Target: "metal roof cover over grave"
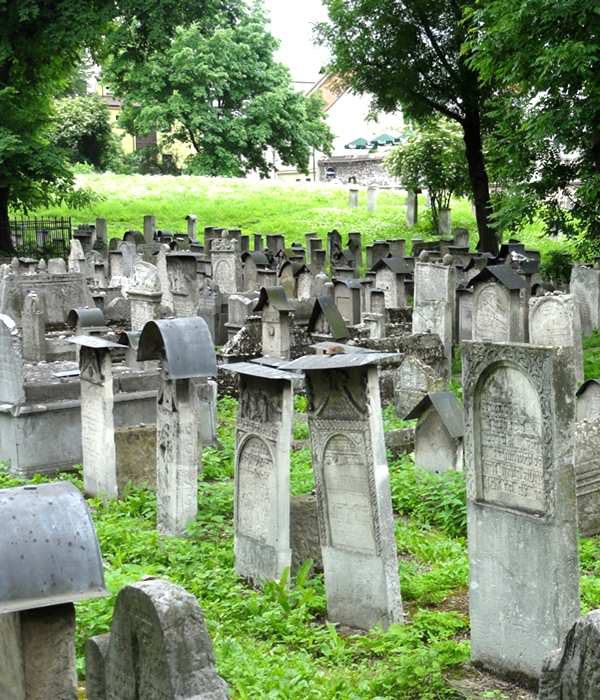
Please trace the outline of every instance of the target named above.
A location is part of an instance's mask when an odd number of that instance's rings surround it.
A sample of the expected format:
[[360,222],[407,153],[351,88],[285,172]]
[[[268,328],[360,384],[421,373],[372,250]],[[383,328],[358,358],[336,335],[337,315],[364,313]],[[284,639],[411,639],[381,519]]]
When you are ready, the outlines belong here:
[[293,381],[298,379],[298,375],[293,373],[280,370],[280,369],[256,363],[248,362],[239,362],[241,363],[224,364],[219,367],[223,370],[234,373],[269,380],[284,380]]
[[138,361],[161,360],[165,371],[170,379],[181,379],[216,376],[217,372],[215,349],[208,327],[204,319],[196,316],[183,318],[155,320],[146,323],[140,336],[137,357]]
[[327,296],[322,296],[316,299],[308,325],[308,334],[313,332],[320,313],[324,315],[330,329],[331,334],[335,340],[343,340],[349,338],[349,333],[346,324],[332,298]]
[[391,357],[398,357],[399,353],[389,353],[370,352],[366,353],[342,353],[314,355],[306,355],[281,366],[281,369],[286,371],[305,370],[313,371],[316,370],[349,369],[371,365],[377,365],[382,361]]
[[261,311],[266,305],[270,305],[278,311],[287,312],[291,312],[293,309],[289,302],[285,291],[282,286],[275,286],[271,287],[262,287],[259,295],[259,299],[254,309],[255,312]]
[[98,308],[76,308],[69,311],[66,322],[71,328],[82,327],[101,327],[107,325],[102,310]]
[[102,560],[91,516],[81,492],[68,481],[49,484],[32,485],[0,490],[0,519],[3,525],[0,531],[0,559],[2,566],[0,577],[0,614],[55,605],[108,595],[104,583]]
[[417,419],[421,416],[432,406],[439,416],[446,429],[452,438],[456,439],[464,436],[464,412],[463,405],[452,392],[434,392],[426,395],[412,410],[405,418],[405,420],[412,420]]

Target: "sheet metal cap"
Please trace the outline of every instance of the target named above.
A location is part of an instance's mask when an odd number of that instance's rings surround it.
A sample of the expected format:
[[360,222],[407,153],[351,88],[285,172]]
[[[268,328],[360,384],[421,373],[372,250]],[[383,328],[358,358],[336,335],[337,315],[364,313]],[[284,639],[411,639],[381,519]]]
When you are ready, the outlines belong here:
[[0,490],[0,564],[0,613],[5,613],[50,606],[109,595],[105,588],[101,555],[91,515],[81,492],[68,481]]

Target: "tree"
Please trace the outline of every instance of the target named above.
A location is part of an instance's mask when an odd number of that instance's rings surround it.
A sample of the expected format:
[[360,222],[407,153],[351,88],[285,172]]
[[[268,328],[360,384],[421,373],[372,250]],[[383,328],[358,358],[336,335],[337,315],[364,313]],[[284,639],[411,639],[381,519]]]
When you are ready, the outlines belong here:
[[50,142],[52,99],[66,89],[86,47],[96,52],[116,52],[127,55],[129,64],[133,61],[142,62],[151,45],[153,51],[167,43],[175,27],[186,21],[212,21],[218,10],[232,11],[230,6],[235,0],[201,0],[191,3],[186,0],[158,0],[152,3],[142,0],[21,0],[1,3],[0,11],[0,109],[3,117],[0,126],[0,250],[12,251],[9,226],[9,207],[25,210],[75,196],[73,179],[65,152]]
[[429,120],[410,133],[406,141],[393,149],[386,160],[386,166],[390,173],[400,179],[405,188],[416,191],[420,188],[427,188],[430,198],[434,231],[439,229],[439,211],[450,207],[452,195],[463,196],[469,191],[469,175],[465,155],[465,149],[461,131],[458,126],[448,120],[439,118]]
[[266,177],[272,168],[269,150],[275,150],[284,162],[307,172],[310,155],[313,149],[325,151],[330,148],[332,136],[325,122],[320,97],[307,97],[294,90],[287,68],[273,60],[278,41],[267,31],[265,16],[259,4],[242,13],[233,24],[228,20],[207,34],[197,23],[178,29],[168,47],[150,54],[143,66],[133,65],[127,71],[121,62],[116,71],[109,61],[106,73],[112,88],[124,101],[123,122],[131,132],[146,133],[155,130],[164,134],[167,141],[180,141],[190,145],[194,152],[187,162],[187,171],[209,175],[241,176],[255,169]]
[[54,125],[50,133],[51,142],[56,146],[65,150],[69,153],[69,160],[73,163],[87,163],[98,169],[105,168],[116,153],[117,147],[110,123],[110,116],[108,108],[98,95],[91,95],[62,98],[56,101],[55,106]]
[[490,222],[491,209],[489,183],[483,146],[484,116],[490,89],[480,87],[477,71],[469,64],[469,51],[464,49],[468,26],[463,22],[466,3],[462,0],[324,0],[331,22],[320,26],[319,33],[321,41],[329,45],[334,57],[330,68],[355,92],[373,94],[375,108],[384,111],[394,111],[400,106],[408,117],[418,121],[438,114],[458,123],[462,129],[479,234],[479,248],[495,254],[498,249],[498,236]]
[[[551,0],[486,0],[470,15],[469,22],[473,28],[470,39],[470,62],[486,84],[500,96],[491,104],[495,130],[494,140],[489,149],[494,158],[494,168],[506,194],[498,211],[504,223],[518,223],[541,212],[553,229],[579,236],[580,247],[587,253],[600,253],[600,12],[597,0],[567,0],[558,3]],[[570,199],[570,211],[565,211],[564,204]]]

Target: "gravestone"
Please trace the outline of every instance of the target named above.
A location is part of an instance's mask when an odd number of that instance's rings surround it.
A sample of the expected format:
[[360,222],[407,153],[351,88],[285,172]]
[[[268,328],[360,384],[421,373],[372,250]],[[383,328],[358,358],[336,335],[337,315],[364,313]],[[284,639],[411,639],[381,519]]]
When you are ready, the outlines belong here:
[[157,528],[162,534],[183,535],[188,525],[195,520],[197,512],[197,480],[200,455],[199,434],[200,414],[198,396],[193,380],[205,379],[216,375],[216,362],[213,344],[207,324],[201,317],[180,318],[147,322],[140,337],[138,352],[138,361],[159,360],[161,369],[157,401],[157,430],[156,453],[157,475]]
[[548,655],[544,662],[540,680],[538,700],[596,700],[600,695],[600,610],[595,610],[578,620],[569,631],[561,648]]
[[462,228],[455,228],[453,232],[453,236],[454,246],[469,249],[469,233],[468,229]]
[[166,580],[148,579],[124,587],[118,594],[114,610],[110,634],[89,639],[86,649],[86,692],[89,700],[225,700],[228,696],[226,684],[216,671],[212,644],[205,625],[203,614],[195,597],[182,588]]
[[329,621],[368,630],[377,623],[386,629],[390,624],[402,622],[402,612],[390,488],[382,421],[377,364],[382,355],[375,353],[343,354],[308,356],[282,366],[284,370],[304,370],[309,404],[308,418],[313,467],[315,479]]
[[531,344],[558,347],[572,347],[574,351],[576,380],[578,385],[582,383],[584,378],[583,365],[583,352],[581,335],[580,319],[577,305],[573,296],[555,293],[539,297],[534,297],[529,300],[529,340]]
[[189,214],[185,217],[187,224],[187,234],[191,242],[197,240],[197,216],[193,214]]
[[457,326],[455,338],[458,343],[472,339],[473,290],[465,288],[459,288],[457,291],[457,301],[458,311]]
[[442,236],[451,234],[451,210],[448,208],[440,208],[438,212],[438,231]]
[[442,264],[425,262],[416,262],[414,276],[414,296],[412,334],[430,333],[437,334],[442,342],[449,367],[452,359],[453,321],[455,305],[456,275],[456,269],[446,261]]
[[375,286],[384,291],[385,297],[386,308],[391,309],[406,308],[406,297],[405,282],[410,274],[410,270],[402,257],[389,257],[380,260],[374,265],[372,269],[375,273]]
[[582,333],[587,336],[591,334],[593,330],[600,328],[600,270],[578,265],[572,266],[570,282],[570,292],[574,297],[579,308]]
[[600,533],[600,384],[595,380],[588,380],[577,390],[576,407],[577,418],[575,436],[575,471],[578,513],[578,521],[580,533],[585,536],[592,536]]
[[143,219],[143,236],[145,244],[153,244],[156,228],[156,221],[155,216],[151,215],[145,215]]
[[259,252],[263,250],[263,238],[262,234],[254,234],[253,238],[254,244],[254,250],[255,252]]
[[472,660],[501,674],[530,679],[539,678],[544,657],[561,644],[565,634],[579,615],[579,575],[575,486],[573,470],[574,396],[575,381],[572,349],[524,345],[465,342],[463,346],[463,385],[465,401],[465,467],[467,487],[467,517],[470,570],[470,611]]
[[359,188],[349,188],[349,208],[354,209],[358,207]]
[[361,317],[360,290],[360,284],[356,281],[350,281],[336,280],[334,283],[334,302],[347,325],[355,325],[360,323]]
[[212,278],[214,283],[218,286],[222,294],[232,294],[242,291],[242,275],[241,260],[239,252],[239,243],[234,239],[216,239],[212,241],[211,255],[212,265]]
[[304,271],[300,272],[297,278],[297,299],[304,302],[314,296],[313,292],[314,280],[312,273],[306,268]]
[[411,228],[417,224],[418,218],[418,197],[416,192],[412,190],[407,190],[406,209],[406,222],[408,227]]
[[118,498],[118,490],[115,442],[114,401],[114,390],[111,352],[123,346],[94,337],[80,336],[72,340],[80,346],[79,356],[81,399],[81,434],[83,453],[83,467],[84,489],[87,495],[106,498]]
[[86,269],[85,255],[80,241],[75,238],[71,240],[68,261],[68,272],[73,273],[79,273],[84,275],[84,277],[88,277]]
[[45,333],[46,323],[45,298],[34,292],[29,292],[25,298],[23,313],[23,360],[31,362],[40,362],[46,359]]
[[444,377],[439,376],[435,369],[416,357],[408,355],[394,372],[394,391],[396,414],[403,419],[424,399],[427,394],[442,390],[445,386]]
[[48,260],[47,271],[50,274],[56,274],[63,275],[67,273],[67,269],[65,261],[61,258],[52,258]]
[[196,316],[199,299],[199,293],[197,273],[197,260],[195,255],[190,253],[182,253],[180,254],[170,254],[166,256],[166,268],[169,286],[170,296],[172,303],[173,314],[178,317]]
[[367,190],[367,208],[369,212],[374,212],[376,209],[377,197],[378,189],[376,185],[370,185]]
[[293,416],[293,374],[254,363],[237,363],[224,366],[226,370],[239,374],[239,406],[236,427],[236,459],[234,509],[235,541],[235,569],[239,575],[250,579],[256,584],[269,580],[278,580],[291,562],[290,537],[290,450]]
[[162,295],[159,274],[155,265],[141,261],[136,264],[132,280],[127,295],[131,305],[131,330],[140,331],[148,321],[158,318]]
[[107,220],[104,218],[96,218],[95,227],[97,244],[98,243],[99,250],[106,251],[108,246],[108,229]]
[[25,402],[23,363],[22,352],[18,342],[18,333],[15,322],[7,316],[0,314],[0,402],[15,405]]
[[367,269],[371,270],[376,263],[381,259],[387,257],[389,254],[389,244],[387,241],[377,240],[371,246],[367,246],[366,250],[367,252]]
[[289,304],[283,287],[262,288],[255,312],[262,314],[262,352],[265,356],[282,359],[289,359],[291,347],[291,326],[290,313],[292,308]]

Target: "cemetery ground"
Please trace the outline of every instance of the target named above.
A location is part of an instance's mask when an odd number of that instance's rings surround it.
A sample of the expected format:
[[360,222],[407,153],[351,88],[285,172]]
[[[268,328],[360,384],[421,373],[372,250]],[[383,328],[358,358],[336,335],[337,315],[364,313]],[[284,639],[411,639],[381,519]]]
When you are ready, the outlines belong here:
[[[295,183],[187,176],[116,175],[106,174],[78,174],[78,186],[92,191],[98,198],[89,207],[77,210],[59,207],[31,212],[31,216],[72,216],[74,224],[94,222],[97,216],[107,219],[109,236],[122,236],[125,230],[140,230],[144,214],[154,214],[159,229],[170,231],[186,231],[186,225],[182,217],[189,213],[198,216],[199,232],[205,225],[241,229],[245,234],[282,232],[290,243],[297,237],[298,242],[304,242],[304,233],[313,232],[324,238],[327,232],[337,228],[344,236],[350,231],[361,231],[364,246],[378,239],[404,238],[408,241],[414,237],[430,238],[431,219],[426,208],[424,195],[419,196],[419,223],[411,229],[406,226],[405,193],[391,190],[378,192],[376,211],[368,213],[366,190],[360,190],[358,209],[348,208],[348,191],[345,186],[329,184]],[[542,227],[535,223],[514,234],[528,246],[544,252],[569,249],[566,239],[541,237]],[[468,228],[472,237],[476,228],[470,202],[466,200],[452,200],[452,226]],[[471,248],[476,241],[471,239]]]
[[[78,669],[81,681],[84,677],[84,643],[90,636],[108,632],[116,593],[125,585],[148,575],[169,579],[195,594],[202,606],[215,649],[218,673],[228,681],[233,698],[336,698],[347,700],[362,698],[425,700],[472,698],[492,700],[533,699],[534,695],[469,667],[468,574],[464,480],[461,473],[450,472],[440,476],[415,469],[410,455],[389,463],[401,584],[407,625],[392,625],[387,632],[375,629],[366,634],[335,627],[325,621],[326,601],[322,574],[310,574],[308,562],[290,582],[286,577],[256,590],[235,575],[234,567],[233,532],[233,465],[236,400],[224,397],[219,403],[219,447],[205,449],[198,493],[199,513],[186,538],[163,537],[156,532],[156,500],[153,492],[134,488],[120,502],[89,499],[104,560],[109,597],[77,604]],[[309,451],[304,445],[309,431],[302,417],[307,400],[297,396],[291,474],[292,495],[310,493],[314,487]],[[600,537],[580,540],[582,612],[586,613],[600,604]],[[600,334],[586,341],[586,376],[600,369]],[[385,431],[406,425],[395,417],[393,405],[384,409]],[[0,488],[24,484],[0,469]],[[83,489],[80,472],[61,475]],[[454,391],[461,392],[457,381],[453,382]]]

